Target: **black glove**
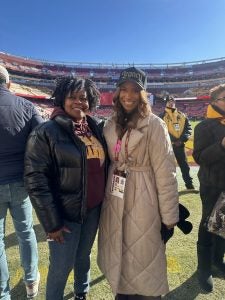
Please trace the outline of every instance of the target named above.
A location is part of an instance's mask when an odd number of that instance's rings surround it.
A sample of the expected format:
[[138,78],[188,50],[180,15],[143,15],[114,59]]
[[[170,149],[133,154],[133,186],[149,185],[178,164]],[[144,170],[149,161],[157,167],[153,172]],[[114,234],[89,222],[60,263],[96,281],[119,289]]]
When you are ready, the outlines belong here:
[[189,234],[192,230],[193,227],[191,222],[190,222],[186,220],[190,215],[190,214],[187,208],[181,204],[179,204],[179,222],[177,223],[177,227],[185,234]]
[[162,240],[164,241],[165,245],[167,241],[173,236],[174,232],[174,228],[170,229],[168,229],[166,225],[163,223],[161,223],[161,232]]
[[[190,215],[190,214],[187,208],[181,204],[179,202],[179,220],[177,224],[175,225],[185,234],[189,234],[192,230],[193,227],[191,222],[190,222],[186,220]],[[162,223],[161,228],[161,233],[162,239],[164,242],[165,243],[173,236],[174,232],[174,228],[170,229],[168,229],[166,225]]]

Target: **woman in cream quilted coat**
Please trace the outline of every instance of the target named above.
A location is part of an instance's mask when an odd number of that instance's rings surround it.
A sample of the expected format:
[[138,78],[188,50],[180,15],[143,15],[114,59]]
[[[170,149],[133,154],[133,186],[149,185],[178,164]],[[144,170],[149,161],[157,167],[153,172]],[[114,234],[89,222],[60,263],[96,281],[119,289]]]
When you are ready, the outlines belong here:
[[100,221],[98,251],[98,263],[101,270],[107,279],[117,300],[127,299],[161,299],[161,295],[168,293],[167,271],[165,250],[165,246],[160,233],[162,221],[169,229],[174,227],[178,220],[178,196],[174,155],[168,133],[164,122],[152,113],[146,95],[146,75],[142,70],[132,67],[121,72],[117,90],[114,97],[114,103],[115,113],[107,122],[104,129],[104,133],[108,146],[109,156],[111,161],[105,199],[102,209]]

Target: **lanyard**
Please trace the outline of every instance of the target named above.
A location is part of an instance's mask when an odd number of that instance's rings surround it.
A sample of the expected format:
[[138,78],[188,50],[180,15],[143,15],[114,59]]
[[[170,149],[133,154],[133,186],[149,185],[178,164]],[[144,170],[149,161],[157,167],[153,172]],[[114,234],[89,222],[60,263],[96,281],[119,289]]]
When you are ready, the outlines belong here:
[[[122,140],[118,138],[117,141],[117,142],[114,148],[115,157],[115,161],[118,161],[119,159],[119,154],[121,150]],[[131,130],[130,128],[127,132],[127,134],[125,142],[125,162],[129,161],[128,160],[128,145],[131,132]]]

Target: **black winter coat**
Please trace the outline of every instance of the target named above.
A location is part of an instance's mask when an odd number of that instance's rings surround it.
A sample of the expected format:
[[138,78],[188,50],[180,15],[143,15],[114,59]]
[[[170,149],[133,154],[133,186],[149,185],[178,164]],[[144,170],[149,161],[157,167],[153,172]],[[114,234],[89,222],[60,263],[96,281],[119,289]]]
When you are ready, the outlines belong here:
[[225,148],[221,145],[222,140],[225,136],[225,125],[221,124],[219,120],[215,119],[206,119],[200,123],[195,127],[194,136],[194,143],[193,156],[196,162],[200,167],[198,175],[200,183],[209,186],[223,190],[225,190]]
[[[64,219],[74,222],[82,223],[86,216],[87,176],[86,146],[73,132],[72,120],[65,116],[58,115],[52,120],[46,122],[35,128],[28,140],[25,158],[25,175],[24,173],[25,184],[33,206],[40,221],[46,232],[53,232],[61,228],[64,224]],[[87,116],[88,124],[93,133],[103,146],[106,153],[106,145],[102,133],[102,124],[97,122],[94,118]],[[106,172],[107,170],[107,162],[106,164]]]

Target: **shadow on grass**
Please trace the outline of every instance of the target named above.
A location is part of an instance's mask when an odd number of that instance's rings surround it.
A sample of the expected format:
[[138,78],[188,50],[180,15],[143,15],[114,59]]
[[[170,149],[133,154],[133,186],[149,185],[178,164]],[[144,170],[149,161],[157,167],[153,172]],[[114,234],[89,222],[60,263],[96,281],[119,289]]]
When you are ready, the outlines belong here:
[[199,294],[206,294],[200,287],[198,283],[197,274],[197,272],[195,272],[195,273],[183,283],[172,291],[168,293],[164,298],[163,296],[163,300],[192,300],[196,298]]
[[[104,275],[102,275],[98,277],[90,282],[90,287],[91,287],[101,282],[101,281],[105,279]],[[65,300],[73,299],[74,294],[72,292],[62,298]]]
[[11,289],[11,299],[14,300],[23,300],[27,299],[26,294],[26,292],[25,287],[23,279],[19,279],[21,280]]
[[[6,236],[5,239],[5,245],[6,249],[14,246],[18,245],[17,237],[15,232],[13,232],[13,233]],[[46,241],[46,236],[41,225],[40,224],[36,224],[35,226],[34,224],[34,229],[36,234],[37,242],[42,242]]]
[[185,189],[187,190],[182,190],[178,192],[179,196],[190,194],[199,194],[199,190],[189,190]]
[[100,276],[90,282],[90,287],[91,287],[101,282],[101,281],[105,279],[105,276],[103,275]]
[[72,293],[70,293],[67,295],[63,297],[63,300],[75,299],[72,297],[74,297],[74,293],[70,292]]

